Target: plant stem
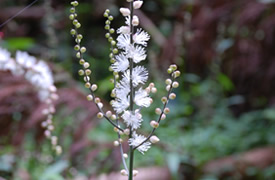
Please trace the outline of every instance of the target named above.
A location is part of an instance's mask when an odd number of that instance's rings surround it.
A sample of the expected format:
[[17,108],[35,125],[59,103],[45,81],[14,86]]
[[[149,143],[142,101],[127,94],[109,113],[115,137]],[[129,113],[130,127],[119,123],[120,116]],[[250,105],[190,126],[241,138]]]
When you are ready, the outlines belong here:
[[129,176],[128,180],[132,180],[133,178],[133,169],[134,155],[134,150],[132,146],[130,148],[130,157],[129,172]]
[[[132,58],[129,59],[130,63],[130,110],[133,111],[134,101],[134,95],[133,80],[132,75],[134,63]],[[132,180],[133,178],[133,171],[134,153],[134,147],[132,146],[130,146],[130,158],[129,167],[128,180]],[[130,32],[131,30],[130,39],[130,44],[133,45],[133,41],[134,27],[132,23],[133,17],[133,9],[134,11],[133,5],[133,1],[131,1],[130,4],[130,13],[131,11],[130,18]],[[130,127],[130,133],[129,138],[132,138],[133,130],[132,132],[132,127]]]

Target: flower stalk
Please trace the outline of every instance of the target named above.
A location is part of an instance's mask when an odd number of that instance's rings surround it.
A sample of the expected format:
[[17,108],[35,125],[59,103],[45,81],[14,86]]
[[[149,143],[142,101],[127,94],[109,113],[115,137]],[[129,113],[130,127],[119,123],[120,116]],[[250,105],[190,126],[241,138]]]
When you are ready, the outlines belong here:
[[[157,108],[155,113],[159,116],[157,121],[151,121],[150,124],[153,128],[151,132],[148,136],[140,135],[137,131],[141,126],[143,121],[141,113],[142,109],[150,106],[153,101],[149,93],[156,93],[157,89],[153,83],[150,83],[149,86],[144,88],[143,85],[147,82],[149,71],[138,63],[145,60],[147,56],[146,51],[147,44],[150,38],[149,34],[140,28],[137,28],[139,24],[139,18],[134,13],[134,9],[139,9],[142,5],[144,1],[136,0],[127,0],[129,3],[129,8],[120,8],[121,13],[125,18],[125,25],[117,29],[117,36],[116,41],[113,37],[115,30],[111,28],[111,24],[113,17],[108,9],[104,12],[104,17],[108,19],[105,22],[106,37],[110,43],[111,51],[109,55],[111,64],[109,70],[113,72],[113,77],[114,88],[111,95],[114,98],[111,102],[114,112],[108,111],[105,113],[103,109],[103,105],[100,100],[95,94],[98,85],[92,83],[90,76],[91,72],[89,69],[90,64],[84,60],[83,54],[86,52],[86,48],[81,46],[82,35],[77,32],[81,25],[77,20],[76,7],[79,3],[76,1],[71,2],[71,13],[69,17],[72,21],[74,28],[71,33],[75,39],[76,44],[75,48],[77,57],[82,68],[79,72],[80,76],[84,76],[85,86],[90,92],[86,99],[95,103],[99,111],[98,118],[104,118],[114,127],[118,140],[114,141],[114,146],[119,146],[124,169],[121,170],[121,175],[128,176],[128,180],[132,180],[138,173],[134,168],[134,155],[136,150],[143,154],[150,149],[152,143],[156,143],[160,140],[154,134],[159,125],[161,120],[165,119],[170,110],[167,106],[169,101],[175,99],[176,95],[172,92],[173,88],[178,88],[178,83],[174,80],[181,75],[176,65],[172,65],[167,69],[171,79],[166,79],[166,85],[167,95],[162,98],[163,105],[162,109]],[[123,142],[129,145],[129,155],[125,154],[122,146],[123,138],[128,140]],[[129,157],[128,167],[125,159]],[[123,123],[123,128],[119,125]]]

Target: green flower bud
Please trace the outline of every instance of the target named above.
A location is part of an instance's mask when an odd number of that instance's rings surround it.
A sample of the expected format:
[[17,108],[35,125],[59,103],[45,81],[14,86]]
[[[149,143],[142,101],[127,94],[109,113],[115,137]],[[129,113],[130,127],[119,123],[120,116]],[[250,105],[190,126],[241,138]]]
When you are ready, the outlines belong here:
[[107,38],[111,37],[110,36],[110,33],[106,33],[105,36]]
[[114,54],[117,54],[118,53],[118,49],[116,48],[114,48],[113,51]]
[[112,27],[109,31],[112,35],[115,31]]
[[112,23],[108,20],[106,20],[105,23],[106,25],[110,25]]
[[81,47],[80,51],[81,53],[85,53],[86,52],[86,48],[85,47]]
[[110,25],[105,25],[105,29],[108,30],[110,29]]
[[84,69],[83,71],[82,69],[78,71],[78,74],[81,76],[85,75],[84,74]]
[[80,28],[81,26],[80,22],[79,24],[78,22],[75,26],[76,28]]
[[75,17],[74,14],[70,14],[69,17],[70,20],[74,20]]
[[73,7],[71,8],[70,9],[70,13],[75,13],[75,8]]
[[108,19],[108,20],[112,21],[114,19],[113,16],[109,16]]
[[76,30],[75,29],[71,29],[70,33],[71,35],[75,35],[76,34]]
[[73,25],[76,25],[78,22],[78,20],[76,19],[73,20]]
[[116,45],[116,41],[112,40],[114,41],[111,41],[111,45],[114,46]]
[[77,52],[80,48],[80,46],[79,45],[75,45],[74,48]]

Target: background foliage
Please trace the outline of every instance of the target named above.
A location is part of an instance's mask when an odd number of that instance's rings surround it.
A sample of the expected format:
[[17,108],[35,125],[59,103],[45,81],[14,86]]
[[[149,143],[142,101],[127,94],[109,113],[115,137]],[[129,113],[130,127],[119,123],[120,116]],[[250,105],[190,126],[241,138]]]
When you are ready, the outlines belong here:
[[[224,179],[254,179],[275,180],[275,135],[274,85],[275,75],[275,20],[275,2],[271,0],[245,0],[241,1],[221,0],[146,0],[142,11],[137,12],[141,18],[141,24],[152,36],[148,51],[148,67],[151,73],[151,78],[159,88],[154,105],[144,113],[145,124],[143,133],[149,132],[149,121],[155,118],[152,110],[159,105],[164,89],[163,81],[166,77],[163,73],[170,63],[178,64],[183,74],[180,80],[181,87],[177,90],[178,98],[170,104],[172,112],[157,132],[162,142],[149,150],[144,156],[137,154],[135,164],[138,168],[160,166],[168,169],[170,179],[201,179],[205,180]],[[47,61],[53,70],[60,100],[56,103],[57,113],[54,118],[56,130],[64,148],[64,154],[59,158],[52,153],[49,142],[44,139],[40,124],[44,117],[40,113],[44,106],[38,100],[29,84],[19,77],[12,77],[9,72],[0,72],[0,178],[21,180],[30,179],[48,180],[71,179],[94,179],[101,174],[108,174],[113,171],[119,171],[120,158],[118,149],[113,147],[112,142],[116,137],[108,123],[95,119],[96,110],[94,105],[86,101],[86,92],[77,74],[79,66],[74,57],[73,42],[69,34],[71,26],[68,19],[69,5],[67,1],[59,1],[41,1],[0,29],[1,40],[0,45],[12,51],[24,50]],[[107,70],[109,63],[108,56],[109,48],[104,36],[104,19],[102,14],[106,8],[110,9],[116,20],[114,26],[118,27],[125,21],[119,16],[118,8],[124,4],[124,0],[80,0],[79,14],[82,24],[82,32],[85,36],[84,43],[88,50],[86,59],[92,64],[93,76],[101,88],[96,92],[107,101],[111,99],[109,95],[112,87],[109,81],[111,75]],[[0,1],[0,24],[32,1],[25,0]]]

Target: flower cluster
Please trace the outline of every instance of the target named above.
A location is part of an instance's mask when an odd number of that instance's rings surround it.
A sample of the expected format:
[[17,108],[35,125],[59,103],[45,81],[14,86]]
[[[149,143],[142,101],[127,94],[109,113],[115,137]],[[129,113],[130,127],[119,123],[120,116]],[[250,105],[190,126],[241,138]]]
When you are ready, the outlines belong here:
[[[124,7],[119,9],[121,13],[125,18],[125,24],[116,30],[110,26],[113,19],[108,8],[104,13],[104,17],[108,19],[105,22],[106,37],[111,47],[111,51],[109,55],[111,64],[109,70],[113,72],[114,77],[112,81],[114,85],[111,95],[114,98],[111,102],[114,112],[110,111],[104,112],[102,103],[100,98],[96,97],[95,92],[97,89],[97,85],[91,82],[91,71],[89,62],[85,61],[83,56],[87,49],[80,44],[83,37],[78,31],[81,25],[77,18],[76,7],[79,5],[77,1],[71,1],[72,8],[70,10],[71,13],[69,17],[72,21],[74,27],[71,31],[71,35],[75,38],[76,46],[75,44],[76,55],[82,68],[79,70],[79,74],[84,77],[85,87],[89,89],[90,93],[87,97],[88,101],[93,101],[99,109],[98,118],[104,118],[114,126],[114,130],[118,135],[118,140],[113,142],[115,147],[119,145],[124,169],[120,171],[122,175],[129,176],[129,180],[139,172],[133,169],[133,156],[135,149],[143,154],[151,147],[152,143],[157,143],[160,139],[154,135],[155,131],[159,127],[160,121],[165,119],[170,110],[167,106],[168,102],[176,98],[176,94],[172,92],[173,88],[177,88],[180,84],[175,79],[181,75],[176,65],[170,65],[167,72],[171,76],[165,81],[166,85],[167,95],[161,98],[163,104],[163,108],[156,108],[155,112],[158,116],[158,120],[153,120],[149,123],[153,128],[150,134],[146,136],[138,134],[138,129],[141,127],[143,120],[141,112],[143,108],[149,107],[153,101],[149,94],[158,92],[156,86],[151,82],[146,88],[145,84],[147,83],[149,72],[140,62],[144,61],[147,57],[146,50],[147,45],[150,38],[149,34],[141,28],[138,28],[139,24],[139,20],[138,16],[134,15],[134,10],[142,7],[143,1],[139,0],[127,0],[130,4],[130,8]],[[125,154],[122,147],[122,135],[126,135],[127,141],[130,148],[129,155]],[[125,160],[129,156],[129,171]],[[113,36],[116,31],[118,35],[116,39]],[[120,126],[123,122],[124,126]]]
[[51,70],[45,62],[41,60],[38,60],[34,57],[25,52],[17,51],[16,53],[16,57],[14,58],[11,57],[11,53],[5,49],[0,48],[0,70],[5,71],[10,71],[13,75],[18,76],[24,76],[24,78],[34,86],[38,93],[38,96],[41,102],[47,103],[47,108],[43,109],[42,113],[46,115],[47,117],[46,121],[42,122],[42,127],[46,128],[45,132],[45,136],[51,140],[52,145],[58,155],[62,152],[62,148],[58,144],[57,137],[52,135],[52,131],[54,130],[53,121],[53,115],[55,112],[55,108],[53,103],[58,99],[58,95],[56,93],[56,87],[54,86],[54,82]]

